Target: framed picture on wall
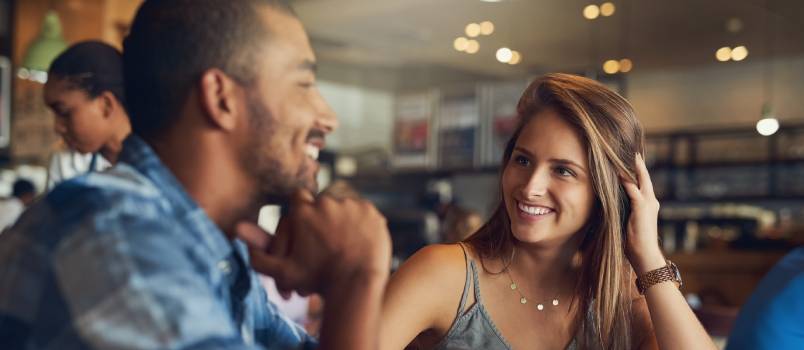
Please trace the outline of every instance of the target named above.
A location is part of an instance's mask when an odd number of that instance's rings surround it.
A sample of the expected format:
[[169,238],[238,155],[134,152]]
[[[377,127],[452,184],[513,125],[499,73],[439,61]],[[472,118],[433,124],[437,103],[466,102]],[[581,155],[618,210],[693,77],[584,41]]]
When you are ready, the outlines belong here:
[[433,122],[438,95],[435,91],[423,91],[414,93],[409,93],[398,95],[394,109],[393,148],[392,165],[396,168],[429,168],[434,166],[435,151],[434,128]]
[[11,96],[11,85],[12,69],[10,60],[4,56],[0,56],[0,148],[4,148],[8,147],[10,142]]

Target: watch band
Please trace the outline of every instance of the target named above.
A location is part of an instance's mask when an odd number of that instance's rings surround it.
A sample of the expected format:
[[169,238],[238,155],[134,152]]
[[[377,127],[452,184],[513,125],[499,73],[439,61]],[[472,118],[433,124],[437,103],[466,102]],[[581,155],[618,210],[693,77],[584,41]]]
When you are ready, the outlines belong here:
[[676,282],[678,287],[680,288],[682,284],[680,273],[676,265],[668,260],[666,266],[650,271],[637,278],[636,283],[639,292],[642,296],[651,287],[657,284],[668,281]]

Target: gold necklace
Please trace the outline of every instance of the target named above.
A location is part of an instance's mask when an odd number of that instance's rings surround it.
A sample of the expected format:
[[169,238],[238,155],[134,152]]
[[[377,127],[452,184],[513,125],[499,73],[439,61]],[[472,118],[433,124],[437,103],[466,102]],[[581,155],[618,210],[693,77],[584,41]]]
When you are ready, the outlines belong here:
[[[504,270],[509,278],[510,284],[510,289],[517,292],[520,297],[520,303],[524,305],[528,303],[528,300],[521,291],[518,286],[514,281],[510,273],[509,269],[510,265],[513,261],[515,250],[512,251],[511,263],[506,266]],[[551,301],[550,299],[550,303],[553,307],[557,307],[559,304],[558,293]],[[537,303],[536,307],[538,311],[543,311],[545,308],[545,302],[540,302],[542,303]]]

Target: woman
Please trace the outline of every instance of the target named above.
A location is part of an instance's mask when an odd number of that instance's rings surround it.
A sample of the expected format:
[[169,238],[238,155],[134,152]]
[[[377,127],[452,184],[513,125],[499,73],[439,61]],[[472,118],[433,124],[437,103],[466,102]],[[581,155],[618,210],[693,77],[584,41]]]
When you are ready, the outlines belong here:
[[[628,101],[593,80],[565,74],[551,74],[532,82],[518,103],[519,124],[505,150],[501,179],[502,201],[490,220],[462,244],[429,246],[416,254],[396,272],[388,286],[383,308],[382,349],[402,349],[415,338],[419,347],[443,349],[598,349],[693,349],[715,348],[710,339],[691,311],[670,274],[660,274],[672,271],[663,257],[657,239],[658,204],[642,157],[645,136]],[[633,270],[645,289],[643,298],[635,285]]]
[[[104,43],[95,41],[87,41],[73,45],[57,57],[51,65],[48,74],[48,80],[44,89],[44,99],[47,106],[54,112],[55,118],[54,129],[73,152],[57,153],[51,161],[48,184],[49,188],[67,178],[89,171],[99,170],[116,162],[124,140],[132,130],[125,108],[125,100],[122,67],[122,56],[118,50]],[[85,157],[79,154],[90,154]]]

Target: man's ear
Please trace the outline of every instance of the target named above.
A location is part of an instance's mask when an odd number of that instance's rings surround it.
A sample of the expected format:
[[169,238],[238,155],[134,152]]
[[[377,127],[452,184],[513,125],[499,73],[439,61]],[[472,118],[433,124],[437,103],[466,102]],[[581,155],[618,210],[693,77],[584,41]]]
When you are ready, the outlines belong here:
[[239,86],[236,82],[220,69],[213,68],[205,71],[200,78],[198,85],[198,90],[200,106],[206,117],[209,122],[216,127],[227,131],[235,129],[238,121],[237,101]]

